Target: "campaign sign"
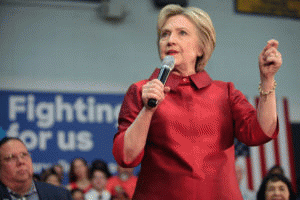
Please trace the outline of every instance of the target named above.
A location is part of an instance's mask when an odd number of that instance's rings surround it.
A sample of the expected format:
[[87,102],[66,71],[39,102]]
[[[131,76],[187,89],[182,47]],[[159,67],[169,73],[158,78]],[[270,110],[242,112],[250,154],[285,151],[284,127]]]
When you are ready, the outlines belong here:
[[64,167],[64,171],[68,172],[72,159],[82,157],[90,163],[96,159],[104,159],[109,165],[113,174],[116,164],[112,154],[113,137],[117,130],[117,122],[120,109],[124,96],[124,94],[59,93],[50,92],[0,91],[1,100],[0,101],[0,139],[6,135],[9,136],[18,137],[23,140],[32,156],[35,173],[39,173],[44,169],[48,168],[54,164],[59,163]]

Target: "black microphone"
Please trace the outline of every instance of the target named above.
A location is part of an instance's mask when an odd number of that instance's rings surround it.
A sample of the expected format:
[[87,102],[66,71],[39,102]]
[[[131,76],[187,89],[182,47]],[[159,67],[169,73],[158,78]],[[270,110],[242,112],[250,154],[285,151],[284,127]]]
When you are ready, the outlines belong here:
[[[165,84],[170,73],[174,67],[175,61],[174,57],[172,56],[167,56],[163,59],[162,64],[162,66],[161,66],[159,74],[157,79],[161,81],[164,85]],[[157,103],[157,100],[152,98],[150,100],[149,98],[148,105],[150,107],[156,107]]]

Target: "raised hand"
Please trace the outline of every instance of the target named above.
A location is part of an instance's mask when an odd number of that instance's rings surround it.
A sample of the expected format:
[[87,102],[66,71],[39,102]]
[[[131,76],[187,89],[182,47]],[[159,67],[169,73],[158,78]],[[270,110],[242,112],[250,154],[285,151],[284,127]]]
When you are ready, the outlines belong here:
[[278,44],[279,44],[277,40],[271,39],[273,40],[269,40],[261,53],[260,52],[259,59],[259,64],[260,74],[261,80],[268,79],[274,79],[274,77],[277,72],[281,66],[282,64],[282,58],[281,54],[278,50]]

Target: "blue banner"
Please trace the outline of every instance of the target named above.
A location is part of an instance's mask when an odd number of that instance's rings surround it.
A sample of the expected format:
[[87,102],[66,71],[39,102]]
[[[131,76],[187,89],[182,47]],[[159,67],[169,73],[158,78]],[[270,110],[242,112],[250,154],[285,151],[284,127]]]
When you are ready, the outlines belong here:
[[117,121],[124,94],[59,93],[43,92],[0,91],[1,98],[0,105],[0,138],[6,136],[4,135],[18,137],[23,140],[28,149],[32,155],[35,173],[39,173],[44,169],[48,168],[54,164],[59,163],[64,167],[65,172],[69,172],[69,167],[71,160],[77,157],[82,157],[90,163],[96,159],[102,159],[109,163],[111,172],[114,173],[116,164],[112,154],[113,137],[117,130]]

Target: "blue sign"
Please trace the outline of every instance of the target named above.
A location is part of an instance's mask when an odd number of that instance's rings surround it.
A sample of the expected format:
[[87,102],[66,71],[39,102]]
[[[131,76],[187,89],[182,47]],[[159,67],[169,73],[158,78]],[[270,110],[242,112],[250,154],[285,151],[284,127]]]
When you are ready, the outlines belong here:
[[117,130],[117,122],[120,108],[125,94],[98,94],[68,93],[34,92],[0,91],[1,98],[0,105],[0,138],[4,138],[4,135],[18,137],[23,140],[32,155],[35,173],[40,173],[43,169],[48,168],[56,163],[60,163],[64,168],[66,172],[69,171],[69,167],[71,160],[77,157],[82,157],[90,163],[96,159],[102,159],[109,163],[110,168],[113,174],[116,166],[112,153],[113,138]]

